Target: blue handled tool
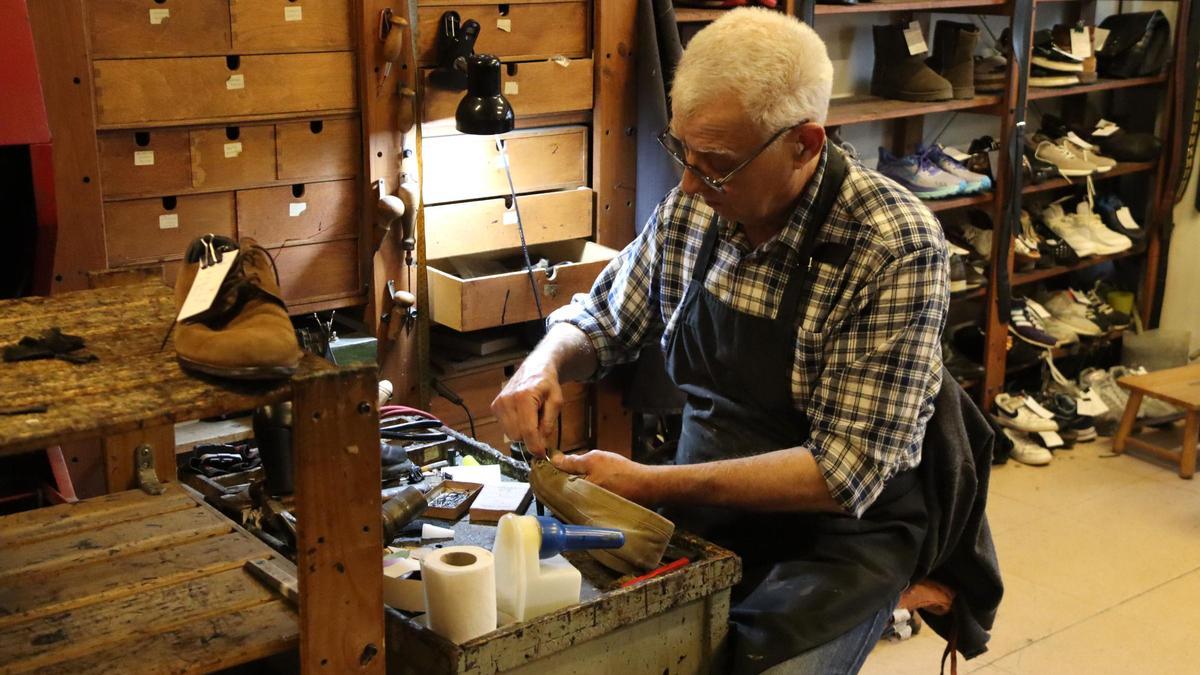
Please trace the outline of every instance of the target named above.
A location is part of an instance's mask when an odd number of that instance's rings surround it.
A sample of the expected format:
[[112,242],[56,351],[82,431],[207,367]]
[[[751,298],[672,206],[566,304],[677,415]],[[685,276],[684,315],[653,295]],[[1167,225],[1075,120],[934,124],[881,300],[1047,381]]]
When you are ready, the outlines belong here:
[[623,547],[625,540],[624,533],[620,530],[616,529],[564,524],[554,518],[546,516],[536,516],[541,530],[541,545],[539,551],[539,559],[551,558],[565,551],[572,551],[596,549],[613,549]]

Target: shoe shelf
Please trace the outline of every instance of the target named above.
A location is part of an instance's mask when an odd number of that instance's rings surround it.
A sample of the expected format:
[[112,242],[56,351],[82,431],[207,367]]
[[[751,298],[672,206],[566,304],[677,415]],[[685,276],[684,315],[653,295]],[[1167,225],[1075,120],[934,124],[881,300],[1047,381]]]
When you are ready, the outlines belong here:
[[978,194],[948,199],[922,201],[933,212],[938,212],[981,205],[990,203],[995,198],[991,191]]
[[[1154,170],[1158,164],[1157,160],[1151,162],[1129,162],[1119,163],[1106,173],[1093,175],[1093,180],[1100,180],[1112,178],[1119,176]],[[1024,186],[1022,192],[1026,194],[1053,190],[1070,186],[1082,186],[1086,183],[1083,177],[1072,179],[1058,178],[1038,184]]]
[[985,114],[997,114],[1002,97],[993,95],[979,96],[969,99],[962,99],[922,103],[880,98],[874,96],[864,95],[847,97],[831,100],[826,126],[837,126],[921,116],[941,112],[968,110]]
[[1030,87],[1028,91],[1028,100],[1039,100],[1086,94],[1094,92],[1115,90],[1164,84],[1167,80],[1165,75],[1123,79],[1100,79],[1096,82],[1067,87]]
[[1015,272],[1012,277],[1012,287],[1030,284],[1063,275],[1103,263],[1141,255],[1143,251],[1138,246],[1132,249],[1113,254],[1088,256],[1073,265],[1031,270],[1026,272]]
[[861,3],[853,5],[836,5],[816,4],[815,15],[857,14],[914,11],[919,12],[939,12],[959,9],[1004,8],[1010,0],[874,0],[874,2]]

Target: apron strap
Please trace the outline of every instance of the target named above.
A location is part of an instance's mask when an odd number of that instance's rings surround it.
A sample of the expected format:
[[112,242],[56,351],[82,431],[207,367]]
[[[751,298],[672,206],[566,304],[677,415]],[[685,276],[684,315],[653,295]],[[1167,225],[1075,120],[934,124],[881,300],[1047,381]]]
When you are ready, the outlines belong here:
[[817,244],[817,238],[822,226],[827,219],[840,192],[848,171],[847,161],[842,151],[831,143],[827,143],[828,152],[826,166],[796,257],[796,262],[784,293],[781,306],[779,319],[791,319],[785,316],[784,312],[795,313],[807,273],[811,266],[812,256]]

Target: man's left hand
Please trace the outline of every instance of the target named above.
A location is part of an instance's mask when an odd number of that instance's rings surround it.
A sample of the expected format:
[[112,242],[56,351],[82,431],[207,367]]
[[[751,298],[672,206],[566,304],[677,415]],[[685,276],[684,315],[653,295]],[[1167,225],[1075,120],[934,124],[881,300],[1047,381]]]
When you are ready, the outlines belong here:
[[592,450],[586,453],[571,455],[559,453],[552,456],[552,463],[562,471],[582,476],[589,481],[636,503],[648,506],[654,505],[658,501],[655,491],[655,484],[652,479],[653,467],[641,464],[614,453],[600,450]]

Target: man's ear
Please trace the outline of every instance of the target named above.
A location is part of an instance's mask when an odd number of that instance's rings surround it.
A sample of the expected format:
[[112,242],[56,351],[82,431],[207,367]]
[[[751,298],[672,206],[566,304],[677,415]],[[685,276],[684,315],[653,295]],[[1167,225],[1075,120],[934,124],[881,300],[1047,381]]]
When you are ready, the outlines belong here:
[[813,123],[806,123],[799,126],[789,134],[793,141],[793,160],[796,168],[800,168],[820,155],[826,139],[825,129],[821,125]]

